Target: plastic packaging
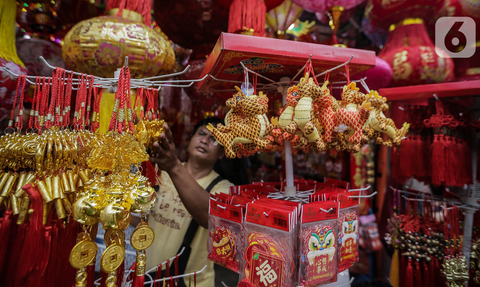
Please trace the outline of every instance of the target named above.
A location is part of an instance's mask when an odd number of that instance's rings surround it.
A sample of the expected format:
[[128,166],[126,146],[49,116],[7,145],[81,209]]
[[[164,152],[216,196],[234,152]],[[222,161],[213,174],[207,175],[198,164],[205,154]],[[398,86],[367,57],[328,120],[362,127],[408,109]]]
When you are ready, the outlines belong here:
[[339,203],[335,201],[324,201],[305,204],[303,207],[299,232],[299,265],[298,286],[312,287],[337,281],[337,246]]
[[211,199],[210,201],[209,216],[209,235],[207,245],[208,254],[208,259],[218,264],[238,273],[243,251],[243,211],[241,207],[231,205]]
[[297,237],[296,233],[297,211],[296,207],[281,206],[277,208],[253,203],[247,204],[247,214],[244,225],[245,229],[245,249],[243,255],[243,265],[240,271],[240,279],[239,286],[278,287],[292,287],[296,286],[296,255]]

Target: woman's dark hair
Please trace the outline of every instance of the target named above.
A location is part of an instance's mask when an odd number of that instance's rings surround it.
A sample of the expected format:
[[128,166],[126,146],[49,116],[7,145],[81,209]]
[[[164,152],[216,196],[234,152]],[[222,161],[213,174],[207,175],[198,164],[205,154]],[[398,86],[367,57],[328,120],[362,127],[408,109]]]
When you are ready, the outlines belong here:
[[194,125],[192,136],[195,135],[195,134],[199,127],[203,126],[207,126],[210,124],[212,124],[215,128],[220,122],[223,126],[224,125],[224,121],[217,117],[208,117],[206,118],[205,118],[196,123],[195,127]]

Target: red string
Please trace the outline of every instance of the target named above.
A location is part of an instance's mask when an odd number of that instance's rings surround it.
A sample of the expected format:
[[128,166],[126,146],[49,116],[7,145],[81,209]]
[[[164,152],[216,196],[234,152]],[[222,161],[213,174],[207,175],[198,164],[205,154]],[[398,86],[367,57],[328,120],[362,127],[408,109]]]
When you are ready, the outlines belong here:
[[55,87],[52,86],[52,88],[55,92],[55,104],[54,102],[55,108],[54,106],[55,111],[54,124],[55,126],[59,126],[60,124],[61,110],[62,110],[63,102],[62,92],[64,91],[64,82],[65,70],[61,68],[57,68],[56,71],[56,77],[54,80]]
[[327,82],[329,79],[330,73],[327,71],[325,75],[324,82]]
[[347,78],[347,85],[350,84],[350,80],[349,69],[349,64],[345,63],[346,74]]
[[197,273],[195,271],[194,273],[194,286],[196,286],[196,277]]
[[254,94],[255,95],[257,95],[257,74],[255,73],[253,77]]
[[34,122],[36,106],[36,103],[38,96],[39,85],[40,77],[36,77],[34,90],[34,94],[32,102],[32,106],[29,120],[28,129],[33,129],[34,127]]
[[92,75],[90,75],[89,82],[89,91],[87,99],[87,104],[86,111],[87,109],[86,120],[86,125],[91,126],[91,120],[90,116],[91,104],[92,95],[94,87],[94,76]]
[[[178,259],[179,261],[178,257],[179,258],[178,254],[174,257],[176,257],[175,260],[175,276],[179,275],[178,272]],[[175,284],[177,281],[177,279],[175,279]]]
[[[93,112],[94,112],[96,116],[95,120],[92,124],[92,131],[94,132],[99,128],[100,106],[102,96],[103,92],[103,89],[96,87],[95,86],[94,95],[94,105]],[[97,91],[100,90],[100,92]]]
[[[17,85],[14,102],[12,109],[11,116],[8,127],[9,127],[10,129],[15,121],[15,126],[18,130],[20,118],[22,122],[21,126],[22,124],[23,126],[23,96],[26,79],[26,75],[20,75],[17,81]],[[17,113],[15,118],[15,113],[14,113],[17,108]],[[18,100],[18,109],[17,106],[17,98]]]
[[63,118],[64,126],[68,126],[70,123],[70,119],[71,99],[72,92],[73,78],[73,73],[69,73],[68,76],[66,89],[65,94],[65,107],[63,113]]

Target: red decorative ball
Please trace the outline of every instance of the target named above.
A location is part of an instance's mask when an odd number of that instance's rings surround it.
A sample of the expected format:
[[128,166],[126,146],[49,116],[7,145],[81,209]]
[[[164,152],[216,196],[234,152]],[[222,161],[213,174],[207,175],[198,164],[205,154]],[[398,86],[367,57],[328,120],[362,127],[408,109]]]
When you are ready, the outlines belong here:
[[365,15],[374,26],[387,27],[400,21],[407,18],[421,18],[428,23],[435,20],[432,16],[437,14],[437,13],[443,6],[445,0],[419,0],[415,1],[409,0],[392,0],[388,1],[382,0],[368,0],[365,10]]
[[217,0],[198,1],[194,0],[154,0],[154,17],[156,22],[167,36],[175,43],[185,48],[192,48],[198,45],[207,44],[215,44],[222,31],[227,31],[228,25],[228,18],[229,14],[228,9],[217,3]]

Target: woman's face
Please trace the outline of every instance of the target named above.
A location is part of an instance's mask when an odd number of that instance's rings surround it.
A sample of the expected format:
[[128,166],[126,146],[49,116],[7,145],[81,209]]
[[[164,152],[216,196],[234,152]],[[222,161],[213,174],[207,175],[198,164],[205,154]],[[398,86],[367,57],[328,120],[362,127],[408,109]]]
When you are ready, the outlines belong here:
[[188,147],[188,152],[191,158],[200,159],[213,164],[219,159],[223,157],[224,153],[223,147],[219,143],[215,144],[216,140],[210,131],[204,126],[200,126],[195,133],[192,138]]

